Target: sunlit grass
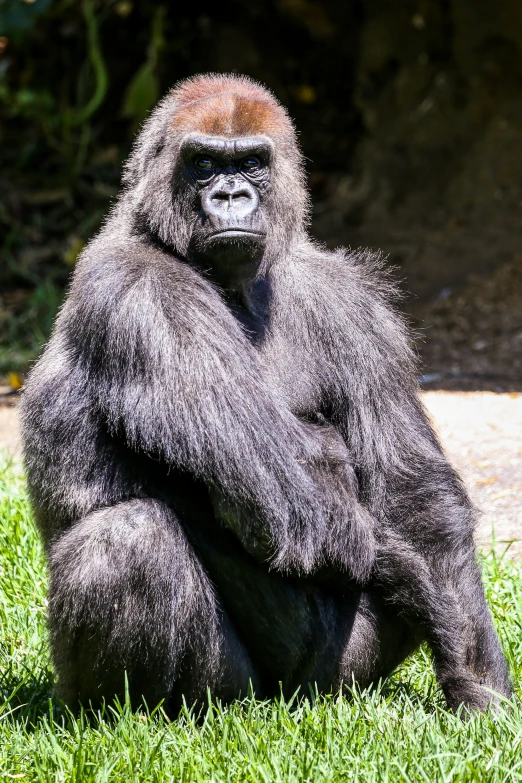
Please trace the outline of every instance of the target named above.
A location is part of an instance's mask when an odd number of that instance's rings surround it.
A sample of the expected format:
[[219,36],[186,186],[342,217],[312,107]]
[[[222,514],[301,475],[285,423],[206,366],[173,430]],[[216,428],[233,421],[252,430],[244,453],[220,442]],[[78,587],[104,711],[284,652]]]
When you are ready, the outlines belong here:
[[[433,676],[429,655],[424,647],[379,688],[371,692],[315,698],[314,693],[298,695],[290,704],[281,699],[266,703],[250,698],[225,708],[211,704],[198,720],[188,709],[171,724],[158,709],[151,715],[133,714],[128,705],[108,707],[103,715],[74,718],[52,697],[53,681],[45,632],[46,580],[42,550],[30,515],[21,474],[5,463],[0,464],[0,774],[5,780],[72,781],[342,781],[522,781],[522,712],[516,700],[513,708],[491,716],[474,716],[464,721],[447,712]],[[519,564],[489,556],[484,562],[487,592],[515,680],[520,681],[522,650],[522,570]]]

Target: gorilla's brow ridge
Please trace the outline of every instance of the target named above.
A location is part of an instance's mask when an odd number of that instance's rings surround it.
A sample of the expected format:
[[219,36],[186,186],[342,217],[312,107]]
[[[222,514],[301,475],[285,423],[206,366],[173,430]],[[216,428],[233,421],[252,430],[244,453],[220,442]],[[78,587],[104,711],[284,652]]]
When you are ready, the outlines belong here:
[[275,102],[270,102],[237,92],[228,91],[192,100],[182,104],[174,110],[171,125],[174,129],[190,129],[217,136],[244,136],[261,134],[278,135],[292,129],[284,110]]

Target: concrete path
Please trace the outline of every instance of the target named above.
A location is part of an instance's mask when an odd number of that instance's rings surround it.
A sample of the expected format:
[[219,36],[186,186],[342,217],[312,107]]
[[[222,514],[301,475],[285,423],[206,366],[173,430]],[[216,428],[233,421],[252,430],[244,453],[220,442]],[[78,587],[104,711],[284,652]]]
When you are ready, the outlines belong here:
[[483,547],[490,547],[493,530],[497,545],[497,551],[503,552],[510,541],[514,541],[509,547],[510,555],[522,556],[522,393],[500,394],[489,392],[452,392],[431,391],[423,393],[423,399],[448,456],[463,477],[473,502],[481,512],[476,539]]

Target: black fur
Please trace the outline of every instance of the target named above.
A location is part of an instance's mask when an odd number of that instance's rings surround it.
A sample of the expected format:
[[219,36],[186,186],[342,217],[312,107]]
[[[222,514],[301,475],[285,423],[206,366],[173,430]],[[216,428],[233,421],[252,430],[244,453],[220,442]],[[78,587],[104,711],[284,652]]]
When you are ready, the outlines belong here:
[[[245,693],[250,679],[259,696],[315,681],[322,691],[355,679],[363,685],[388,674],[423,639],[430,641],[441,686],[451,707],[486,708],[491,689],[509,697],[512,686],[486,604],[472,537],[474,514],[462,483],[443,455],[417,395],[414,364],[404,325],[389,304],[394,291],[375,253],[324,250],[311,242],[304,227],[307,207],[300,156],[292,130],[275,142],[269,183],[258,189],[266,236],[254,249],[235,240],[208,255],[208,269],[191,255],[191,231],[196,231],[204,184],[197,185],[184,172],[179,151],[184,140],[168,125],[179,103],[179,87],[160,104],[144,127],[126,168],[126,185],[104,228],[84,251],[50,341],[26,384],[22,407],[25,459],[33,508],[46,545],[51,576],[49,621],[60,692],[69,704],[101,700],[123,692],[125,670],[136,702],[143,696],[151,707],[162,698],[175,710],[184,695],[189,701],[204,697],[207,687],[224,700]],[[257,274],[241,287],[219,288],[222,258],[256,258]],[[255,86],[240,77],[229,78],[239,90]]]

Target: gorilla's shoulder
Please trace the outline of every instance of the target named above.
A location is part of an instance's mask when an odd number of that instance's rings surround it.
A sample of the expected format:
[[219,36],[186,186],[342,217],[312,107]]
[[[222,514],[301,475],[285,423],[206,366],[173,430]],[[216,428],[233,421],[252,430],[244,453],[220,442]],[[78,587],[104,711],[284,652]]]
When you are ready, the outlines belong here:
[[106,286],[112,283],[116,285],[136,280],[151,275],[163,275],[179,271],[180,265],[177,260],[152,244],[138,238],[106,236],[102,233],[91,240],[81,255],[76,269],[75,278],[81,285],[101,279]]
[[331,250],[312,242],[308,242],[298,248],[289,266],[289,284],[304,285],[308,290],[309,294],[314,292],[320,298],[326,297],[333,301],[340,299],[346,302],[373,302],[392,308],[402,297],[393,269],[387,264],[385,255],[380,251],[368,248],[360,248],[354,249],[341,247]]
[[117,301],[119,297],[136,294],[145,297],[150,296],[168,299],[170,295],[184,297],[188,291],[195,295],[198,291],[208,298],[211,285],[186,263],[159,247],[138,238],[105,236],[102,232],[89,243],[81,255],[73,277],[70,293],[76,305],[78,297],[85,298],[100,302],[107,300]]
[[310,242],[299,247],[282,269],[274,286],[273,312],[289,332],[298,333],[306,323],[306,334],[324,346],[355,346],[361,355],[360,362],[366,362],[370,351],[379,346],[379,362],[389,365],[411,366],[410,335],[408,325],[396,306],[400,294],[382,253],[367,249],[343,249],[329,250]]

